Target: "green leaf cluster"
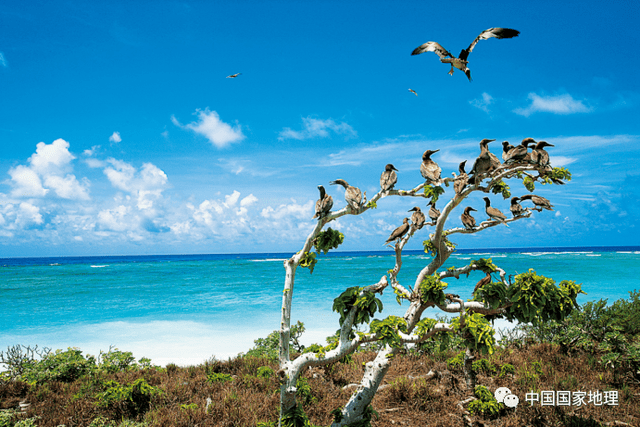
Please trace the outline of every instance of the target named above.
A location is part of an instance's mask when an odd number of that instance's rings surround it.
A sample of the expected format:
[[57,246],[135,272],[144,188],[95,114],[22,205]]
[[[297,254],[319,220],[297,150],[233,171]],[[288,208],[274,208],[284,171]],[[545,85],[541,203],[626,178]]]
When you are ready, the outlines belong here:
[[316,258],[316,254],[312,252],[305,252],[302,257],[299,264],[301,267],[308,268],[310,269],[310,273],[313,273],[314,268],[317,262]]
[[425,197],[430,199],[430,202],[436,203],[439,198],[440,195],[444,194],[445,191],[443,187],[437,186],[425,185],[424,188],[424,193]]
[[105,390],[96,394],[97,404],[100,407],[114,407],[122,412],[134,417],[145,412],[149,408],[150,402],[152,397],[163,394],[163,391],[159,388],[151,385],[143,378],[139,378],[130,383],[121,384],[113,380],[104,381]]
[[318,253],[323,252],[325,255],[329,250],[338,248],[339,245],[343,243],[344,239],[344,235],[340,232],[329,227],[327,230],[320,232],[314,240],[314,247]]
[[488,320],[486,320],[485,316],[479,313],[474,313],[465,315],[463,325],[461,325],[460,317],[454,318],[451,323],[453,329],[460,332],[468,348],[484,353],[492,354],[495,346],[494,330]]
[[557,180],[570,181],[572,177],[571,173],[568,169],[561,167],[554,167],[551,172],[546,173],[544,177],[546,183],[554,182],[551,180]]
[[416,332],[418,336],[422,336],[426,334],[433,329],[433,327],[437,324],[437,320],[429,318],[423,318],[416,324],[415,329]]
[[429,254],[434,257],[438,255],[438,250],[436,246],[432,243],[430,239],[428,239],[423,241],[424,252]]
[[229,382],[233,381],[233,377],[229,374],[212,372],[207,374],[207,382],[210,383],[222,383]]
[[445,295],[443,291],[448,286],[447,283],[441,281],[439,276],[436,272],[433,275],[427,276],[422,280],[419,286],[419,289],[422,301],[425,303],[432,302],[438,305],[444,305],[445,301]]
[[505,200],[511,196],[510,188],[504,181],[500,180],[493,184],[491,188],[491,192],[494,194],[501,194]]
[[508,293],[507,288],[503,282],[490,282],[475,291],[473,295],[475,301],[480,301],[489,305],[490,308],[494,309],[499,307],[507,302],[507,295]]
[[497,266],[493,263],[491,258],[487,259],[481,258],[480,259],[471,261],[469,265],[474,266],[482,271],[486,274],[491,274],[489,273],[497,272]]
[[392,315],[382,320],[374,319],[370,324],[370,332],[377,335],[380,339],[380,343],[384,345],[389,345],[394,348],[399,348],[403,346],[403,344],[398,331],[407,332],[407,325],[405,320],[401,317]]
[[478,399],[471,402],[468,407],[469,412],[475,415],[482,415],[489,418],[493,418],[499,415],[504,408],[504,404],[498,402],[490,391],[484,386],[478,385],[475,389],[475,394]]
[[357,307],[356,317],[354,323],[356,325],[366,323],[375,315],[376,311],[382,311],[383,307],[381,300],[377,298],[373,292],[363,292],[363,287],[350,287],[334,300],[332,309],[340,315],[339,324],[342,325],[352,307]]
[[534,180],[530,176],[526,176],[523,180],[523,184],[525,187],[529,192],[533,192],[535,189],[535,184]]
[[366,207],[372,209],[376,209],[377,207],[377,203],[375,201],[371,200],[366,205]]

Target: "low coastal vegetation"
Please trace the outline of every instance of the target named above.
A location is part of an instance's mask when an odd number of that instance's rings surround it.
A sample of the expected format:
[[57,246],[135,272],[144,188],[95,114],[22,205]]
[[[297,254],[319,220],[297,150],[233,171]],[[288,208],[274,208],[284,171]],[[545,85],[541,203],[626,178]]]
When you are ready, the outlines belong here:
[[[472,372],[464,372],[464,345],[462,338],[440,336],[398,354],[361,425],[382,426],[407,425],[453,426],[635,426],[640,425],[640,292],[631,292],[629,298],[609,305],[603,300],[584,304],[562,322],[550,321],[536,326],[526,325],[502,333],[495,352],[474,361]],[[90,356],[75,348],[53,351],[17,345],[0,352],[0,361],[4,366],[0,381],[0,427],[41,427],[249,426],[270,427],[278,424],[281,377],[278,365],[278,333],[274,332],[267,337],[256,340],[254,348],[227,361],[211,360],[197,366],[181,367],[171,364],[164,367],[155,366],[149,359],[136,360],[131,353],[113,348],[97,356]],[[364,364],[375,357],[375,348],[366,348],[335,363],[306,370],[297,382],[302,417],[283,418],[282,424],[314,426],[331,424],[340,412],[340,406],[353,392],[361,377]],[[618,392],[615,404],[589,403],[582,405],[542,405],[525,401],[525,395],[544,391]],[[511,408],[496,400],[494,393],[499,387],[506,387],[521,400],[516,408]],[[300,322],[292,328],[291,349],[301,354],[308,350],[299,342],[305,326]],[[466,375],[474,375],[478,385],[471,391],[466,386]]]

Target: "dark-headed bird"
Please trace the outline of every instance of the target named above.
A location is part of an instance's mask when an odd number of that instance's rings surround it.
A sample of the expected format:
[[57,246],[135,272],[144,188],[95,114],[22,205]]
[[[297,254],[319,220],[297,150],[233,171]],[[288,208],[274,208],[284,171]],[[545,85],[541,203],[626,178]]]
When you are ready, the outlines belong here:
[[437,183],[441,178],[441,169],[436,162],[431,159],[431,155],[439,151],[440,150],[428,150],[423,153],[420,169],[421,174],[428,184],[434,182],[432,183]]
[[530,155],[531,162],[539,165],[544,168],[550,165],[550,158],[548,152],[543,147],[552,147],[555,146],[545,141],[539,141],[535,146]]
[[235,78],[242,74],[243,73],[234,73],[236,74],[228,75],[227,78]]
[[331,196],[327,194],[323,186],[319,184],[318,188],[320,193],[320,197],[315,206],[315,214],[312,218],[316,218],[321,219],[330,213],[330,211],[333,206],[333,200]]
[[476,228],[476,223],[475,219],[472,215],[471,217],[470,211],[475,211],[477,210],[473,208],[469,206],[467,207],[466,207],[462,215],[461,216],[461,221],[465,228],[470,230]]
[[440,216],[441,212],[435,207],[435,202],[429,202],[430,208],[428,213],[429,217],[432,221],[432,225],[436,225],[435,224]]
[[553,205],[551,205],[549,200],[543,197],[532,194],[528,194],[530,195],[525,195],[520,197],[520,200],[531,200],[539,211],[543,209],[553,211]]
[[528,155],[528,144],[536,142],[531,138],[525,138],[520,144],[514,147],[506,154],[506,160],[504,155],[503,158],[506,163],[512,163],[525,161]]
[[467,184],[469,179],[468,175],[465,171],[466,160],[459,164],[459,175],[455,178],[454,183],[454,192],[458,195],[463,191]]
[[408,90],[412,93],[416,95],[417,96],[418,96],[417,92],[414,90],[410,88]]
[[389,191],[393,188],[397,181],[397,174],[394,172],[398,170],[391,164],[387,164],[384,171],[381,175],[380,180],[380,184],[382,191]]
[[408,211],[413,213],[411,218],[412,226],[418,230],[422,228],[424,226],[426,219],[424,214],[419,207],[415,207]]
[[490,219],[498,221],[508,226],[509,225],[505,222],[506,218],[506,217],[502,212],[495,208],[490,206],[490,200],[488,197],[484,197],[485,205],[485,210]]
[[385,243],[386,244],[390,242],[395,240],[400,239],[409,231],[410,227],[408,218],[404,218],[403,223],[403,224],[394,230],[389,237]]
[[491,273],[486,273],[486,276],[478,281],[472,293],[474,294],[484,286],[489,283],[491,282],[492,278],[490,274]]
[[496,139],[483,139],[480,143],[480,148],[481,152],[479,156],[475,161],[471,170],[470,173],[474,175],[474,183],[479,183],[484,175],[491,172],[497,168],[495,161],[499,164],[500,163],[497,159],[493,160],[491,156],[496,157],[488,150],[488,144]]
[[513,215],[513,217],[517,217],[522,216],[525,212],[524,208],[517,202],[521,199],[517,197],[513,197],[511,200],[510,210]]
[[481,40],[485,40],[492,38],[502,39],[515,37],[519,35],[519,31],[512,29],[495,27],[484,31],[471,43],[467,49],[463,49],[457,58],[455,57],[438,43],[431,41],[425,43],[413,50],[412,55],[417,55],[426,52],[434,52],[439,56],[442,63],[451,63],[451,69],[448,74],[453,75],[454,67],[464,72],[470,81],[472,80],[470,70],[467,66],[468,64],[468,56],[472,51],[476,44]]
[[349,185],[346,181],[342,179],[338,179],[329,183],[332,185],[342,185],[345,189],[345,200],[350,207],[356,212],[361,206],[363,201],[363,195],[360,189]]
[[503,147],[503,151],[502,156],[503,162],[507,162],[505,161],[509,158],[507,156],[510,150],[514,148],[516,148],[507,141],[503,141],[502,143]]

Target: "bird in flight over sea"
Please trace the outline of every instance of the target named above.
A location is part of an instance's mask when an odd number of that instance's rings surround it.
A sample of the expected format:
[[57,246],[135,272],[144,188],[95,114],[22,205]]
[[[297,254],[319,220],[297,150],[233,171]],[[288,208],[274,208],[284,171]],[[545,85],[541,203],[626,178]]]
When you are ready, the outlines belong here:
[[242,74],[243,73],[237,73],[229,75],[228,74],[227,78],[235,78]]
[[494,27],[484,31],[470,44],[468,48],[462,50],[457,58],[455,57],[438,43],[431,41],[425,43],[413,50],[412,55],[417,55],[426,52],[434,52],[439,56],[442,63],[451,63],[451,69],[448,74],[453,75],[454,67],[459,69],[465,73],[470,81],[472,80],[470,70],[467,66],[468,62],[467,58],[479,40],[486,40],[490,38],[496,38],[500,39],[517,37],[520,32],[514,29]]
[[417,92],[414,90],[410,88],[408,90],[412,93],[416,95],[417,96],[418,96]]

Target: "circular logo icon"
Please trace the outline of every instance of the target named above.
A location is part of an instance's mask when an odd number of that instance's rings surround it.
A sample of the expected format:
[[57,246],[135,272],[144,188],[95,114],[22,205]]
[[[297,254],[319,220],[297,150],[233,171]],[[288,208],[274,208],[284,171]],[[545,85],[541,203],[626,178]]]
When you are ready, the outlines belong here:
[[505,395],[503,403],[508,407],[513,408],[517,407],[517,406],[519,402],[519,399],[516,395],[510,394],[506,396]]
[[499,403],[504,403],[504,399],[506,395],[511,395],[511,392],[509,388],[505,387],[500,387],[495,391],[494,395],[496,399]]

